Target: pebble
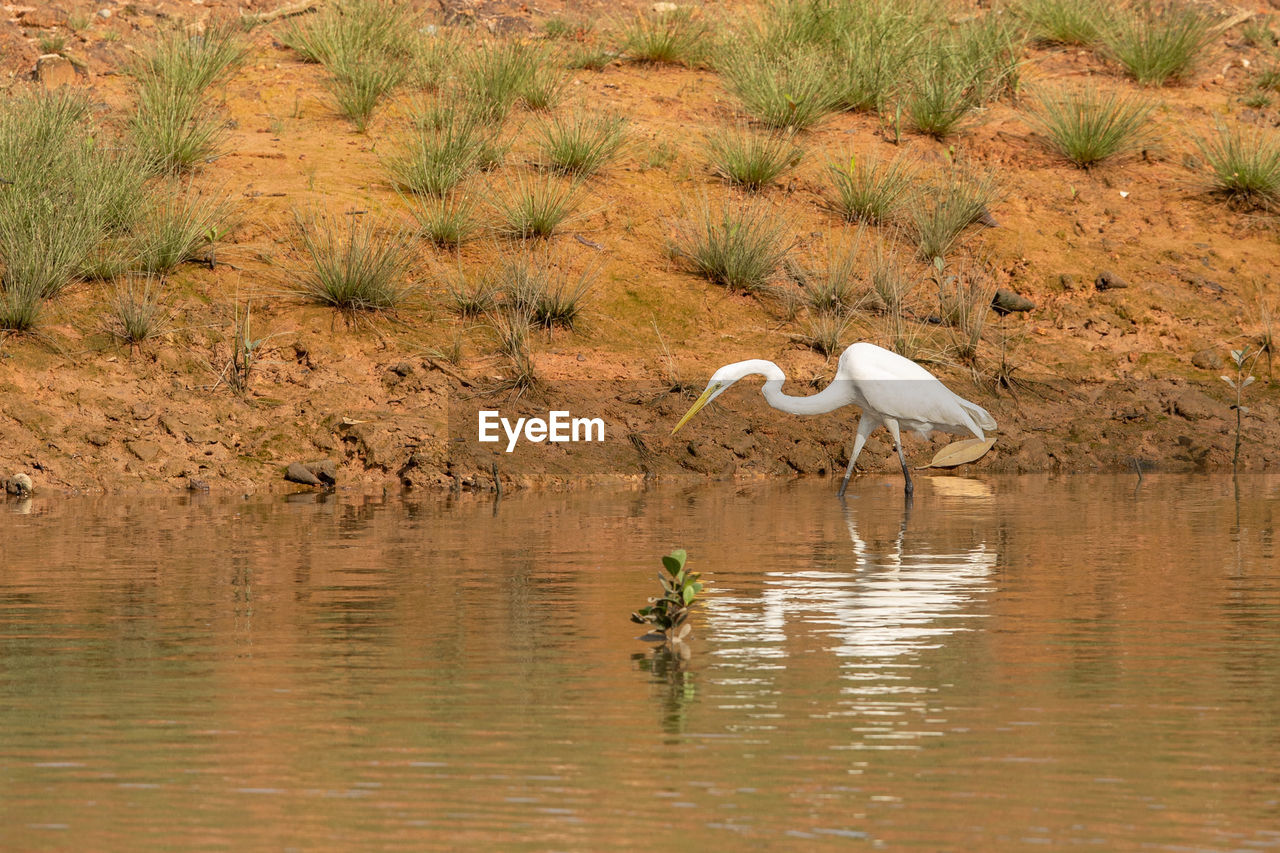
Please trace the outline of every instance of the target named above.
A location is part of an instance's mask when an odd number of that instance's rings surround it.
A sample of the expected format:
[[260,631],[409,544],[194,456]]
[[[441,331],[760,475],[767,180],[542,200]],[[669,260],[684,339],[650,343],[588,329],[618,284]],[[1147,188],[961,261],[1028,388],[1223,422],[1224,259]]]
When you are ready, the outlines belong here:
[[288,465],[285,472],[285,479],[289,481],[311,486],[321,485],[322,481],[302,462],[293,462]]

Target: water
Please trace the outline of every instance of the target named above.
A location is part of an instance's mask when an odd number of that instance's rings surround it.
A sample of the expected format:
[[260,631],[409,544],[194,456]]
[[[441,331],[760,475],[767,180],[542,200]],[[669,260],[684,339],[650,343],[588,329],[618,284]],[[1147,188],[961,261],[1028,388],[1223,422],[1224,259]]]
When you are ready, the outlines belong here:
[[[1275,544],[1280,478],[1221,479],[1150,476],[1136,490],[1134,477],[922,479],[910,514],[893,480],[859,479],[843,506],[825,482],[508,496],[496,507],[485,500],[321,498],[42,501],[0,504],[0,847],[13,850],[202,848],[599,850],[604,849],[1023,849],[1036,844],[1104,850],[1247,850],[1280,848],[1280,569]],[[657,556],[682,545],[711,587],[688,667],[652,654],[626,616],[656,590]]]

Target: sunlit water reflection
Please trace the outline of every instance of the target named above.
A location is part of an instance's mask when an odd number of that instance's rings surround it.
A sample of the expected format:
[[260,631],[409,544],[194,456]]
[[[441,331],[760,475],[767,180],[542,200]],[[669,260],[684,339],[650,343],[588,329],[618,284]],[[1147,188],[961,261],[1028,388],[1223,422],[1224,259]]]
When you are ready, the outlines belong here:
[[[860,480],[845,503],[824,483],[515,496],[502,502],[348,499],[113,501],[45,499],[0,507],[0,848],[69,850],[204,847],[603,849],[706,846],[808,849],[862,843],[921,849],[1019,849],[1036,843],[1114,850],[1263,849],[1280,847],[1280,584],[1274,545],[1280,480],[1149,477],[1136,492],[1133,478],[926,479],[908,511],[893,480]],[[626,615],[656,590],[657,556],[680,545],[710,584],[690,663],[684,667],[639,643]]]

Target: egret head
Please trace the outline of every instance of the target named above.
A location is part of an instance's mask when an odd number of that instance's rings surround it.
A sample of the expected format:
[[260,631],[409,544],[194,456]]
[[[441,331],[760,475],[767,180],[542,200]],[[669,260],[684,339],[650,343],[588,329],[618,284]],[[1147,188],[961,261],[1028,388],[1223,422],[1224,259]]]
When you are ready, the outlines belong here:
[[741,377],[734,369],[738,365],[728,365],[719,369],[711,378],[704,391],[671,431],[673,435],[699,411],[723,392]]

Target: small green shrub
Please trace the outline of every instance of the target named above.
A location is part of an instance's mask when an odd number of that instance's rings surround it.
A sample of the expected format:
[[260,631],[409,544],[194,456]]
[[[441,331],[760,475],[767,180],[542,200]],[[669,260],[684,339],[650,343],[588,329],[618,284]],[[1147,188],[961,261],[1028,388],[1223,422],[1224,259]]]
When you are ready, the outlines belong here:
[[1036,105],[1029,114],[1032,123],[1046,134],[1051,147],[1077,166],[1085,168],[1122,153],[1140,148],[1144,141],[1142,133],[1148,122],[1153,106],[1149,101],[1112,92],[1101,94],[1091,89],[1041,94]]
[[803,337],[805,344],[815,352],[827,359],[842,352],[851,320],[848,315],[835,312],[818,312],[809,316],[806,322],[806,331]]
[[7,283],[0,291],[0,330],[19,332],[30,331],[37,327],[43,307],[44,300],[38,290],[24,284],[12,285]]
[[1220,126],[1214,136],[1197,138],[1196,142],[1204,157],[1209,170],[1212,189],[1235,203],[1249,207],[1271,207],[1280,201],[1280,136],[1275,131],[1259,129],[1247,130],[1237,124],[1230,127]]
[[461,81],[469,109],[489,122],[501,122],[517,102],[523,100],[530,109],[547,109],[559,99],[565,82],[560,72],[552,67],[544,51],[540,47],[514,42],[487,45],[471,52],[461,71]]
[[493,132],[472,114],[459,110],[429,110],[420,112],[413,117],[418,129],[401,139],[397,150],[383,162],[395,185],[411,192],[426,195],[443,196],[479,167],[478,159],[487,146],[492,144]]
[[692,632],[688,620],[704,586],[699,579],[701,574],[686,570],[687,554],[683,549],[677,549],[661,559],[668,576],[658,575],[663,592],[661,596],[648,599],[648,605],[631,614],[631,621],[648,627],[654,639],[660,639],[668,649],[682,658],[689,658],[690,652],[686,642]]
[[811,314],[831,314],[848,316],[866,301],[865,287],[860,279],[861,265],[856,246],[839,246],[831,248],[824,266],[812,270],[787,261],[788,275],[800,285],[803,302]]
[[497,309],[499,298],[499,286],[492,276],[482,276],[473,283],[468,283],[465,278],[459,277],[459,281],[448,283],[449,300],[455,313],[462,319],[472,319],[488,315]]
[[684,261],[691,270],[713,282],[734,290],[751,292],[765,290],[789,250],[785,226],[771,215],[768,208],[759,203],[725,204],[717,211],[705,202],[692,223],[678,225],[671,248],[676,256]]
[[37,41],[41,54],[60,54],[66,46],[66,37],[58,32],[50,32],[44,32],[39,35]]
[[135,250],[133,268],[143,272],[163,274],[196,257],[199,250],[212,247],[217,238],[223,231],[230,213],[230,206],[227,198],[206,194],[192,188],[180,192],[175,188],[163,188],[154,192],[150,204],[146,205],[135,227]]
[[802,149],[795,145],[791,133],[756,133],[741,125],[709,134],[706,143],[706,151],[713,171],[727,182],[751,192],[756,192],[770,184],[785,172],[795,167],[802,157]]
[[390,310],[402,305],[412,289],[407,279],[412,260],[404,234],[380,231],[372,220],[354,216],[341,217],[345,222],[318,215],[304,218],[301,214],[295,214],[298,231],[297,246],[305,256],[303,263],[292,270],[301,295],[314,302],[330,305],[343,311]]
[[537,128],[541,138],[540,155],[542,164],[547,168],[561,173],[586,177],[599,171],[617,156],[626,139],[626,120],[620,116],[590,114],[578,111],[567,118],[557,118],[541,123]]
[[899,156],[884,164],[875,155],[860,159],[851,154],[847,165],[831,163],[827,168],[835,193],[830,206],[848,221],[884,224],[892,219],[910,192],[916,176],[905,157]]
[[1161,7],[1146,1],[1117,14],[1102,31],[1102,38],[1108,55],[1123,67],[1128,75],[1140,84],[1156,86],[1184,79],[1194,71],[1219,35],[1214,20],[1202,7],[1178,0],[1172,0]]

